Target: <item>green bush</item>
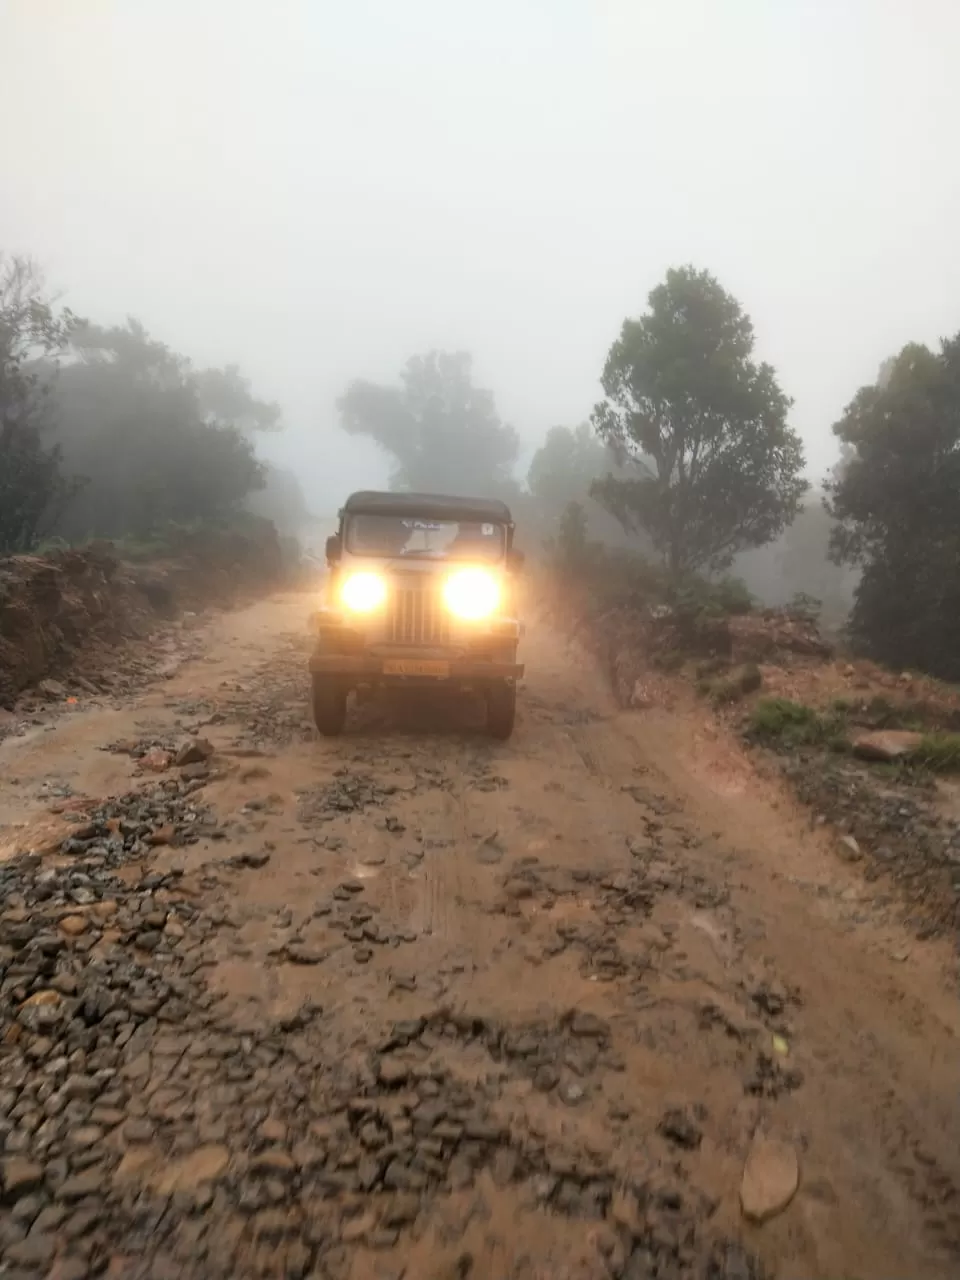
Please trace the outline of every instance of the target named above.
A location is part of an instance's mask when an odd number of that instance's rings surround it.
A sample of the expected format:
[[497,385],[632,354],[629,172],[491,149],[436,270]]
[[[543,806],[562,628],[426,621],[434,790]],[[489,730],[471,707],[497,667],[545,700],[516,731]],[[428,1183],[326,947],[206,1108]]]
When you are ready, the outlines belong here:
[[806,592],[801,591],[794,594],[787,606],[786,612],[795,617],[815,624],[820,618],[823,611],[822,601]]
[[960,770],[960,733],[943,732],[925,735],[919,746],[910,756],[911,761],[922,765],[934,772],[954,772]]
[[708,690],[714,702],[720,706],[740,701],[745,696],[760,689],[762,685],[762,675],[756,664],[750,664],[736,670],[728,677],[709,686]]
[[845,750],[847,746],[844,717],[835,710],[830,715],[822,715],[813,708],[784,698],[765,698],[758,701],[751,711],[749,726],[750,736],[769,745],[789,749],[805,746],[823,746],[838,750]]
[[745,583],[741,579],[731,576],[726,576],[711,587],[712,595],[716,606],[721,613],[732,616],[746,615],[753,611],[755,602]]
[[670,584],[664,575],[662,579],[663,599],[682,620],[712,619],[749,613],[754,608],[754,601],[742,580],[730,577],[715,582],[696,576],[688,577],[678,584]]

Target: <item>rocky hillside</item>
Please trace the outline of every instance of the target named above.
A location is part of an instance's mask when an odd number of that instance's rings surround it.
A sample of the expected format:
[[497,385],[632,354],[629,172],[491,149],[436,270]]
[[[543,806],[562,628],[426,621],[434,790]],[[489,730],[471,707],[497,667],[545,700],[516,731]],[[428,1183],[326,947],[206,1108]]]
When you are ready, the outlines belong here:
[[159,621],[210,604],[227,607],[279,583],[284,572],[284,555],[274,527],[266,521],[252,521],[241,530],[184,532],[158,549],[152,558],[133,561],[111,543],[98,543],[81,550],[65,550],[42,556],[19,556],[0,559],[0,707],[10,707],[20,691],[42,680],[57,677],[105,647],[148,634]]

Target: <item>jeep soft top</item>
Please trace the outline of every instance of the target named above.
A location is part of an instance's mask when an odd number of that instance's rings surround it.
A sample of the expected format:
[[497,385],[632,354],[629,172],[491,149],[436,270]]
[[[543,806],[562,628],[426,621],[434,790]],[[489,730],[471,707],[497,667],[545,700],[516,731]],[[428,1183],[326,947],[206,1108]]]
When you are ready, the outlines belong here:
[[352,493],[343,505],[343,515],[366,514],[372,515],[419,516],[425,519],[452,521],[463,520],[486,521],[513,526],[510,508],[501,500],[440,494],[404,492],[364,491]]

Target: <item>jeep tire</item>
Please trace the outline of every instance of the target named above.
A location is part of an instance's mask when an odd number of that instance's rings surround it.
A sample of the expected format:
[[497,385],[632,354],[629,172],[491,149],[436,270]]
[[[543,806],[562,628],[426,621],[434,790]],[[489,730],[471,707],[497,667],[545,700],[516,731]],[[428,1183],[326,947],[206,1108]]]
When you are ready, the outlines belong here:
[[343,684],[334,677],[314,673],[312,677],[312,705],[314,721],[319,732],[326,737],[337,737],[343,732],[346,720],[347,691]]
[[494,681],[488,688],[486,695],[486,727],[489,737],[503,741],[509,739],[513,732],[515,723],[517,686],[513,680]]

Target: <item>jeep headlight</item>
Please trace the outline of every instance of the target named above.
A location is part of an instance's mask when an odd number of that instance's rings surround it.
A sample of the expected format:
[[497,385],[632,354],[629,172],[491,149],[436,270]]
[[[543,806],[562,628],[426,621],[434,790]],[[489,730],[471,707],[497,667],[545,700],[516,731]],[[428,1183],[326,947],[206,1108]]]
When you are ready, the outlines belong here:
[[467,621],[477,621],[491,616],[498,608],[501,598],[501,584],[498,577],[485,569],[477,568],[466,568],[453,573],[444,584],[443,596],[446,606],[453,615]]
[[385,579],[377,574],[369,572],[357,572],[346,577],[341,584],[339,590],[339,600],[350,612],[369,613],[379,608],[385,603],[387,595],[387,585]]

